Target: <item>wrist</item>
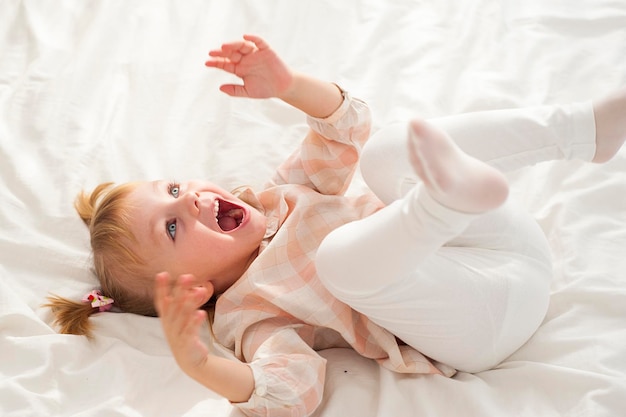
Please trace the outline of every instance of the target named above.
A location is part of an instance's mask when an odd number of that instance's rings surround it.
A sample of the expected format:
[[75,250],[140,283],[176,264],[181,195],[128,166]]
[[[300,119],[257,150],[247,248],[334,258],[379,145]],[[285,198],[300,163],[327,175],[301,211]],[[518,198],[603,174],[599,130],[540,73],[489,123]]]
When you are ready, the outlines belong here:
[[291,81],[288,88],[276,97],[315,118],[325,118],[333,114],[341,105],[343,101],[343,92],[336,84],[320,80],[301,73],[293,72]]
[[300,84],[302,83],[301,79],[303,76],[303,74],[293,71],[288,71],[287,80],[277,93],[276,98],[289,103],[296,97],[298,96],[298,92]]
[[254,377],[252,371],[248,365],[244,363],[227,359],[209,354],[202,364],[183,371],[190,377],[211,390],[233,402],[244,402],[248,401],[255,387]]

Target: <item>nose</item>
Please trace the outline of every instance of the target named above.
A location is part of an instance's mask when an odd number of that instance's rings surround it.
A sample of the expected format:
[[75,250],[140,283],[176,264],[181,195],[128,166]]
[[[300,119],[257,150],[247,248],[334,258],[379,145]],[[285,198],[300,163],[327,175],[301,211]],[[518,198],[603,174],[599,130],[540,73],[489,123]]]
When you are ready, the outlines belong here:
[[198,214],[199,210],[199,201],[198,203],[199,196],[197,192],[188,192],[178,199],[180,203],[188,213],[194,216]]

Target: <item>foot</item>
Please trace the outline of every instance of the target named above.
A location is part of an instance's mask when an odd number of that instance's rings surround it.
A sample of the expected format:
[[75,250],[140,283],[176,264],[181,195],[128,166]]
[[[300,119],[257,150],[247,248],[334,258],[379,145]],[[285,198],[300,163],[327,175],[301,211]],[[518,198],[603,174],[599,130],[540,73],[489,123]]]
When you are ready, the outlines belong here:
[[433,198],[446,207],[462,212],[471,213],[482,213],[498,207],[506,200],[509,191],[507,180],[501,172],[479,160],[468,155],[459,148],[446,133],[423,121],[414,120],[410,122],[408,142],[410,160],[417,174],[421,178],[427,191]]
[[624,88],[605,98],[594,103],[594,112],[596,124],[596,152],[592,161],[598,163],[606,162],[615,156],[626,140],[626,88]]

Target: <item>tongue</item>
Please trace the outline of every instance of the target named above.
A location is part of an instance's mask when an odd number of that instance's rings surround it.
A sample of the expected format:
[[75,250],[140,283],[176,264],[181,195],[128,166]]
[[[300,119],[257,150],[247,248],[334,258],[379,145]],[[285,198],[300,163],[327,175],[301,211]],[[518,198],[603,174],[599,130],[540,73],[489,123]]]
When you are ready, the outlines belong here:
[[243,219],[244,213],[241,208],[233,208],[224,213],[220,213],[220,214],[217,220],[220,227],[223,231],[230,231],[238,227]]
[[235,229],[237,226],[237,222],[234,218],[226,216],[225,216],[218,219],[218,223],[221,229],[225,231],[229,231]]

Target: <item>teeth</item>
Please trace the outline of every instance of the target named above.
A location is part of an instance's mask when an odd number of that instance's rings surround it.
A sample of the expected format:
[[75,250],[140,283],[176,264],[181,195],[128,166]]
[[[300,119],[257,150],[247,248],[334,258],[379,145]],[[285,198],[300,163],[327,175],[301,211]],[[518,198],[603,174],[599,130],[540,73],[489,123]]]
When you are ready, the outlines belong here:
[[219,209],[220,205],[219,204],[219,200],[215,200],[214,205],[214,214],[217,219],[219,214]]

